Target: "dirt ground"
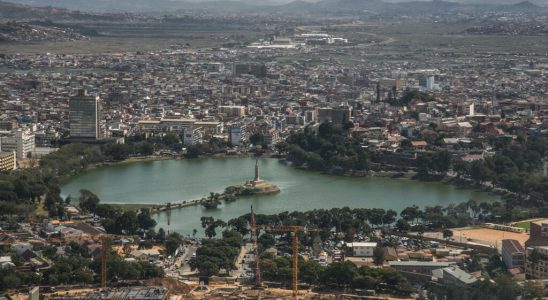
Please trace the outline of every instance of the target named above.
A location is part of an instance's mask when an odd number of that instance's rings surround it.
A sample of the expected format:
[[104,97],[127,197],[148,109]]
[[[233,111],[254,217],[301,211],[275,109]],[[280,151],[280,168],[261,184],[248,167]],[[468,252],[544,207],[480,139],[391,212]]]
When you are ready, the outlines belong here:
[[461,228],[457,229],[453,229],[453,238],[457,241],[465,242],[469,241],[493,246],[497,247],[499,250],[501,247],[501,241],[504,239],[514,239],[519,241],[523,245],[528,238],[529,238],[529,234],[525,233],[518,233],[506,231],[484,228]]
[[[273,288],[268,288],[263,290],[251,290],[249,289],[241,291],[235,291],[230,296],[244,296],[253,299],[258,298],[265,299],[295,299],[292,295],[292,290]],[[363,297],[355,295],[336,293],[338,294],[320,294],[302,289],[299,293],[298,299],[321,300],[336,300],[334,299],[342,300],[363,299]],[[196,293],[192,293],[192,297],[195,299],[208,299],[219,300],[228,298],[228,294],[220,294],[214,290],[206,294]],[[412,298],[393,298],[382,295],[377,296],[371,296],[367,298],[369,299],[397,300],[410,299]],[[171,299],[175,300],[179,299]]]

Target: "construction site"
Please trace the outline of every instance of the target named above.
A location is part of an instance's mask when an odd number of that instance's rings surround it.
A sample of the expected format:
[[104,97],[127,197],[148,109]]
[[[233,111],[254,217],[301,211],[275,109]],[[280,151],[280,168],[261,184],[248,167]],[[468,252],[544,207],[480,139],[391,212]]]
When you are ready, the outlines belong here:
[[[95,238],[101,242],[100,260],[101,264],[101,287],[58,287],[54,288],[42,287],[33,289],[29,294],[17,294],[12,298],[20,299],[82,300],[86,299],[95,300],[103,299],[108,300],[162,300],[169,299],[173,300],[186,299],[362,299],[365,295],[370,299],[391,299],[386,297],[379,297],[364,293],[363,295],[349,294],[342,292],[335,294],[313,292],[309,286],[300,286],[298,275],[299,235],[308,234],[319,230],[300,226],[265,226],[257,225],[255,214],[251,208],[249,227],[251,234],[251,243],[241,248],[241,252],[236,260],[243,265],[242,255],[250,254],[254,259],[246,263],[253,267],[253,277],[246,280],[236,277],[223,277],[213,276],[205,278],[194,275],[183,278],[165,278],[153,279],[135,282],[127,286],[109,286],[108,271],[109,266],[108,261],[109,250],[112,249],[115,253],[124,255],[133,251],[134,246],[130,244],[122,245],[113,245],[112,240],[120,240],[129,237],[101,234]],[[276,283],[264,283],[260,266],[259,249],[257,238],[259,231],[281,234],[287,234],[291,235],[292,265],[291,289],[284,289]]]

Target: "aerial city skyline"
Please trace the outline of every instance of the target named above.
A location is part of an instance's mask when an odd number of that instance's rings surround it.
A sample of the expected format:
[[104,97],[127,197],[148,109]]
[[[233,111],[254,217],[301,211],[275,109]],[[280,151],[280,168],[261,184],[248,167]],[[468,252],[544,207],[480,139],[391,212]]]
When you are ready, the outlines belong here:
[[548,294],[545,283],[548,278],[548,9],[547,1],[365,1],[343,0],[301,1],[89,1],[38,0],[32,1],[0,1],[0,299],[357,299],[541,299]]

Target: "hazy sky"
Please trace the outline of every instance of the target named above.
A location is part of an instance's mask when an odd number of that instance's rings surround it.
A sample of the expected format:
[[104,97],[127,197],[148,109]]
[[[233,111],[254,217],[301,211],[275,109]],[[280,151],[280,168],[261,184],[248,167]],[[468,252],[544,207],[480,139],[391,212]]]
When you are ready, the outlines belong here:
[[[504,4],[509,4],[518,3],[524,1],[528,1],[545,6],[548,6],[548,0],[442,0],[449,2],[457,2],[473,4],[474,3]],[[296,0],[171,0],[169,1],[177,2],[181,1],[186,2],[196,2],[219,1],[238,1],[250,3],[255,4],[283,4],[295,1]],[[69,3],[73,0],[5,0],[9,2],[29,4],[36,4],[38,5],[45,2]],[[381,0],[387,2],[399,2],[422,1],[432,1],[430,0]],[[109,2],[115,2],[118,0],[86,0],[92,3],[97,1],[102,3]],[[322,0],[301,0],[299,1],[313,2],[324,1]],[[150,0],[148,1],[154,2],[154,0]],[[369,0],[362,0],[367,1]]]

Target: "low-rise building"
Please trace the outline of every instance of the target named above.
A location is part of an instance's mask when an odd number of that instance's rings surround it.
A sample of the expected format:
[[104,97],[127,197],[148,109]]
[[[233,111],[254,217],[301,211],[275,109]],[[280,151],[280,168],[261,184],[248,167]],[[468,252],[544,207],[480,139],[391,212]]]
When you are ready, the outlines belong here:
[[202,143],[203,135],[203,131],[201,127],[195,127],[193,128],[186,128],[184,131],[184,136],[183,141],[184,145],[189,146]]
[[502,250],[501,248],[502,259],[508,268],[524,267],[525,255],[525,251],[522,245],[516,240],[510,239],[502,240]]
[[545,219],[536,221],[530,223],[530,235],[529,239],[525,243],[525,248],[533,247],[538,246],[548,246],[548,219]]
[[525,272],[526,278],[531,279],[548,279],[548,246],[535,246],[533,247],[528,247],[526,250],[525,268]]
[[14,170],[17,168],[16,155],[16,151],[13,151],[9,152],[0,152],[0,171],[7,171]]
[[14,268],[15,266],[15,265],[12,261],[11,256],[0,256],[0,271],[1,269]]
[[374,249],[376,248],[377,244],[376,242],[355,242],[351,243],[347,243],[346,246],[351,249],[352,256],[361,257],[372,257],[373,255]]
[[478,279],[474,276],[470,274],[456,266],[449,267],[433,270],[432,273],[433,277],[437,279],[437,281],[445,285],[459,286],[464,287],[475,283]]
[[219,106],[219,113],[223,114],[227,117],[241,117],[245,116],[245,107],[243,106]]
[[431,275],[433,270],[450,267],[457,264],[454,262],[442,262],[420,261],[390,261],[388,265],[398,271],[403,272],[416,273],[426,275]]
[[143,261],[154,261],[158,260],[162,257],[161,256],[158,250],[154,249],[148,249],[144,250],[135,250],[130,253],[130,257],[132,257],[138,260]]

